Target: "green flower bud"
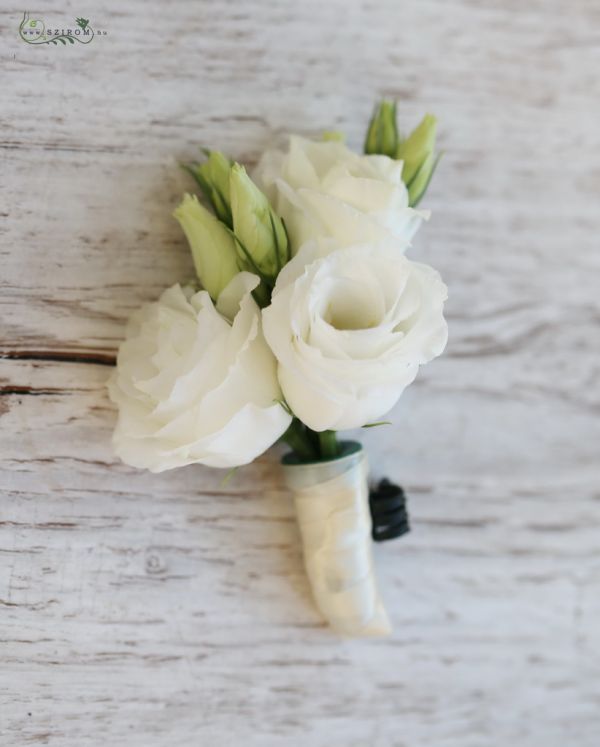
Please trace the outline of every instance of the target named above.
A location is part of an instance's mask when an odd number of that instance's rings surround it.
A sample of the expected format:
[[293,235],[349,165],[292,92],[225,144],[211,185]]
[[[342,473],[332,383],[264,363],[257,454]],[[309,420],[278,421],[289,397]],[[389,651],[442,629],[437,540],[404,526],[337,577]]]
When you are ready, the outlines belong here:
[[396,103],[386,100],[382,100],[376,108],[369,125],[364,147],[365,154],[383,154],[395,159],[399,141],[396,117]]
[[282,221],[273,211],[266,197],[251,180],[242,166],[236,163],[232,168],[230,174],[230,188],[233,229],[237,242],[239,256],[248,270],[256,273],[271,284],[283,266],[290,258],[287,235]]
[[232,221],[230,191],[230,181],[229,177],[232,163],[224,154],[218,151],[204,151],[208,157],[203,164],[192,164],[187,167],[198,183],[206,197],[210,202],[218,218],[232,229]]
[[420,201],[427,189],[442,154],[435,155],[433,152],[430,152],[413,178],[408,186],[409,205],[414,208]]
[[235,241],[230,231],[205,208],[200,203],[195,195],[185,194],[182,201],[173,214],[181,226],[189,242],[197,275],[204,288],[215,301],[223,289],[239,271]]
[[432,114],[427,114],[420,123],[407,138],[398,144],[395,157],[404,161],[402,173],[403,180],[408,188],[430,154],[434,153],[437,124],[437,120]]

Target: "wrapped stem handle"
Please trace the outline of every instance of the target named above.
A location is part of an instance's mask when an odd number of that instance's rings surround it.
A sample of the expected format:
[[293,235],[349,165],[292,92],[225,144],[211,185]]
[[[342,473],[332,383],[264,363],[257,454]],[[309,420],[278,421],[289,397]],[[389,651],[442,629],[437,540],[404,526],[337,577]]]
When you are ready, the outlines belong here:
[[366,456],[359,444],[346,444],[346,455],[331,460],[309,463],[283,463],[287,483],[293,492],[297,517],[302,538],[304,561],[317,607],[332,627],[344,635],[356,637],[385,635],[391,632],[390,623],[379,594],[373,567],[369,494],[367,482],[368,469]]

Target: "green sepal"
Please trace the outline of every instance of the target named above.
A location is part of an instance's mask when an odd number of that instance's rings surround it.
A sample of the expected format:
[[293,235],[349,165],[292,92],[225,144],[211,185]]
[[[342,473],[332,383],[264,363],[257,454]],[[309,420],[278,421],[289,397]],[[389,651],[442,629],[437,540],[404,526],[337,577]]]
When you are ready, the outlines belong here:
[[416,207],[419,203],[426,192],[440,160],[443,154],[443,151],[436,155],[430,153],[410,183],[407,187],[408,191],[410,207]]
[[195,162],[183,167],[193,176],[206,198],[210,202],[217,217],[231,229],[233,225],[230,191],[230,174],[232,163],[221,151],[212,151],[201,147],[202,152],[207,156],[207,160],[201,164]]

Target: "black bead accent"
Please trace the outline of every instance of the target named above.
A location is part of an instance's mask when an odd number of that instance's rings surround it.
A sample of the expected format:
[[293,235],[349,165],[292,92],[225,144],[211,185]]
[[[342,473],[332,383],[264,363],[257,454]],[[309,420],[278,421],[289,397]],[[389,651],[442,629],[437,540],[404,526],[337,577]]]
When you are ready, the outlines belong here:
[[409,518],[406,505],[406,497],[402,488],[392,483],[387,479],[382,479],[378,486],[370,490],[369,502],[372,520],[372,536],[374,541],[383,541],[392,539],[402,536],[410,531]]

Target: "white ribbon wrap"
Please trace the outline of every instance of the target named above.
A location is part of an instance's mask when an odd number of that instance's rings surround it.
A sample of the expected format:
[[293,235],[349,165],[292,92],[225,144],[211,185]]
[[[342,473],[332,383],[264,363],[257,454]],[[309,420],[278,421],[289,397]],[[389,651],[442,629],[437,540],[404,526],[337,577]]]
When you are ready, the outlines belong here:
[[302,539],[305,565],[317,607],[332,627],[344,635],[354,637],[381,636],[391,633],[391,627],[377,588],[372,555],[371,520],[368,502],[367,467],[366,454],[361,450],[335,460],[306,464],[283,464],[286,480],[294,495],[296,511]]

